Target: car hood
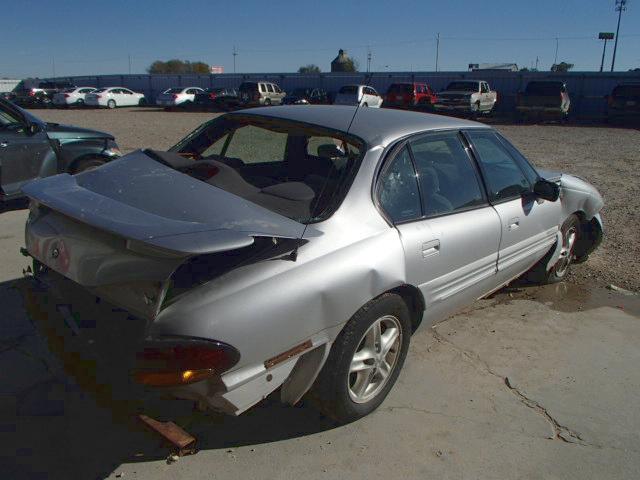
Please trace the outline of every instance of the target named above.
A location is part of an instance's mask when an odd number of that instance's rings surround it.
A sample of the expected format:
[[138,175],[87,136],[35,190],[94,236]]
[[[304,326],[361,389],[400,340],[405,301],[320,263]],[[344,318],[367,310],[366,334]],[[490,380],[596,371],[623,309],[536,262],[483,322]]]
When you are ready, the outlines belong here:
[[251,245],[256,237],[301,238],[305,229],[304,225],[174,169],[152,158],[141,149],[98,168],[77,175],[61,174],[29,183],[23,189],[24,193],[41,204],[76,220],[127,239],[138,241],[167,252],[189,255],[227,251]]
[[94,130],[77,127],[75,126],[52,123],[46,123],[43,127],[49,138],[56,140],[77,139],[107,139],[112,140],[114,139],[113,135],[107,133]]

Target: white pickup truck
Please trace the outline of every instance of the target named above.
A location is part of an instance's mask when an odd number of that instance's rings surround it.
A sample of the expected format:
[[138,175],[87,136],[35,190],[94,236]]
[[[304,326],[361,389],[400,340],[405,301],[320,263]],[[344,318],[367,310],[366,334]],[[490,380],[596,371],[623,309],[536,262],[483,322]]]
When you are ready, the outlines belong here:
[[497,101],[497,92],[491,90],[487,82],[479,80],[460,80],[449,83],[446,89],[437,94],[437,100],[434,104],[435,110],[445,112],[454,112],[467,113],[476,115],[481,114],[487,114],[492,111]]

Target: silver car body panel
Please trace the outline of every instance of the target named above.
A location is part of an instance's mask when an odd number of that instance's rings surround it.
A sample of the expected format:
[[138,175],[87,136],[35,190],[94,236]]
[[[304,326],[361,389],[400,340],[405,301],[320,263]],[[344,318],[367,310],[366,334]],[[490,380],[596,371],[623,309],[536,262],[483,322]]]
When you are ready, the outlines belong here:
[[[30,185],[27,194],[53,209],[27,221],[27,248],[32,255],[60,272],[58,265],[35,247],[48,235],[45,225],[52,223],[49,240],[75,238],[73,246],[95,242],[68,225],[81,222],[93,232],[104,231],[114,246],[107,254],[124,265],[155,265],[158,261],[165,270],[144,281],[159,283],[146,309],[147,339],[168,335],[214,339],[236,347],[241,360],[215,382],[207,380],[174,389],[174,395],[199,401],[231,414],[239,414],[282,385],[282,399],[293,404],[309,389],[326,359],[331,345],[347,321],[367,302],[390,290],[409,287],[424,297],[423,327],[443,318],[521,274],[545,255],[557,240],[558,228],[569,214],[582,209],[586,218],[592,218],[603,204],[595,188],[574,177],[562,176],[562,202],[534,200],[532,206],[513,201],[394,226],[380,212],[372,195],[381,164],[398,141],[411,135],[434,130],[490,128],[477,123],[439,116],[394,110],[361,109],[325,106],[296,106],[246,110],[228,115],[253,115],[296,121],[349,133],[365,142],[365,154],[351,186],[339,207],[329,218],[304,229],[302,225],[144,157],[138,152],[76,177],[59,176]],[[274,258],[244,263],[189,290],[161,309],[162,279],[189,256],[202,251],[241,248],[226,237],[218,238],[220,230],[236,239],[262,235],[291,238],[305,231],[294,261]],[[123,299],[124,282],[116,278],[110,284],[97,286],[104,291],[116,288],[114,304]],[[301,345],[308,345],[287,360],[271,366],[266,361]],[[223,215],[205,199],[224,197],[229,212]],[[211,243],[195,250],[191,234],[203,234]],[[128,249],[126,239],[152,248]],[[171,249],[155,240],[174,237]],[[204,209],[199,213],[185,208],[195,202]],[[113,209],[125,199],[130,208]],[[89,283],[80,273],[67,276]],[[79,198],[91,198],[92,203],[77,204]],[[512,228],[513,217],[520,217],[518,228]],[[145,195],[135,196],[136,188],[145,188]]]

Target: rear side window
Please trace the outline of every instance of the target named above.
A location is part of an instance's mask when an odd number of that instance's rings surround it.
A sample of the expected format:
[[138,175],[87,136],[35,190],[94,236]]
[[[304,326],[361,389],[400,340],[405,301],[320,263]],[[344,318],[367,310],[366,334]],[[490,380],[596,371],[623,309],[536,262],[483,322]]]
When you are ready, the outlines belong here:
[[531,185],[518,164],[495,134],[491,132],[468,131],[467,133],[472,142],[485,176],[491,200],[499,201],[516,198],[531,190]]
[[638,85],[622,85],[618,86],[613,90],[612,95],[616,97],[640,98],[640,84]]
[[399,94],[407,93],[411,93],[413,90],[413,88],[411,84],[396,83],[391,85],[388,90],[388,93]]
[[383,172],[378,187],[378,196],[380,205],[391,220],[396,223],[415,219],[421,217],[421,205],[417,179],[410,155],[407,147],[404,147],[396,156]]
[[281,162],[284,160],[288,134],[273,131],[251,125],[248,125],[235,130],[229,142],[224,157],[241,159],[244,164],[255,164],[262,163]]
[[410,142],[417,172],[422,196],[424,216],[430,217],[468,209],[485,204],[477,172],[465,150],[457,133],[453,131],[441,134],[429,135]]
[[272,85],[270,84],[266,84],[267,90],[270,93],[274,93],[274,90]]

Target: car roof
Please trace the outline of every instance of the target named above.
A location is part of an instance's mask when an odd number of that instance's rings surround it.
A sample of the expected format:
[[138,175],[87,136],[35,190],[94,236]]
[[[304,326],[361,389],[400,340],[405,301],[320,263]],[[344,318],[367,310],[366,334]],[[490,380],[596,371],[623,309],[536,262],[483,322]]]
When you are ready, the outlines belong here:
[[404,136],[431,130],[470,128],[491,128],[481,123],[439,115],[393,109],[367,108],[358,108],[354,106],[320,105],[302,106],[295,105],[264,108],[254,108],[227,114],[231,116],[238,115],[252,115],[282,119],[301,122],[349,133],[363,140],[370,146],[386,146]]

